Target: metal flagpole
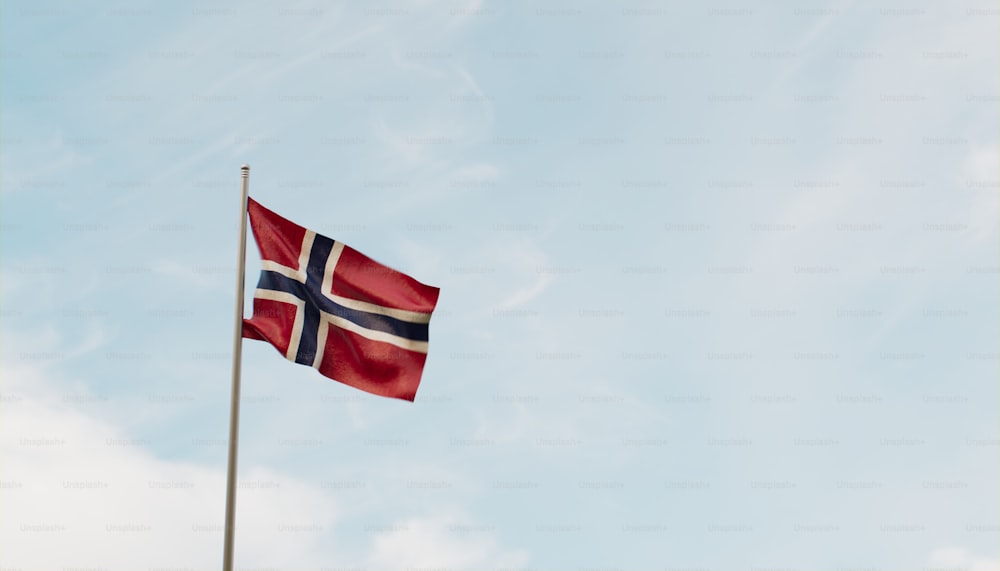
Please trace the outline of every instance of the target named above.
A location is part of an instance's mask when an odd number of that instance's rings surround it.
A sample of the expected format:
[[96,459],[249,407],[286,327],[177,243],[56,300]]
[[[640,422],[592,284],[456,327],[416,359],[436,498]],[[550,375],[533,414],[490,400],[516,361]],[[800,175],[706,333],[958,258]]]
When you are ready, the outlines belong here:
[[233,571],[233,550],[235,526],[235,509],[239,418],[242,339],[245,270],[246,228],[248,193],[249,165],[243,164],[241,168],[242,184],[240,216],[238,268],[237,273],[236,302],[232,373],[231,410],[230,415],[228,457],[223,570]]

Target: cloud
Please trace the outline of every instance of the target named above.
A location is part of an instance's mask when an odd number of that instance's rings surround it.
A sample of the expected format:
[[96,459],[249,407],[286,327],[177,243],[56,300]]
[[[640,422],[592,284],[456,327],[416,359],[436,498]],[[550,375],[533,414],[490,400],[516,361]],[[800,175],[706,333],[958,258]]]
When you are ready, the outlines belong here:
[[552,284],[554,280],[553,276],[546,274],[540,274],[534,278],[533,282],[525,286],[518,288],[499,303],[497,309],[502,311],[511,310],[527,304],[537,298]]
[[964,180],[961,184],[974,194],[970,200],[967,216],[969,229],[974,239],[980,241],[988,239],[995,235],[997,228],[996,214],[1000,208],[1000,196],[997,192],[998,178],[1000,174],[1000,148],[994,145],[974,148],[966,156],[963,167]]
[[971,571],[1000,571],[1000,559],[985,558],[978,555],[974,555],[967,549],[963,547],[946,547],[936,549],[931,553],[929,558],[931,566],[936,568],[957,569],[961,569]]
[[505,238],[493,243],[484,259],[494,260],[496,265],[505,273],[515,278],[518,284],[511,289],[508,285],[502,293],[503,297],[496,307],[501,310],[510,310],[527,304],[536,299],[555,281],[551,274],[539,273],[539,268],[547,267],[549,258],[541,247],[533,240],[526,238]]
[[55,188],[60,189],[65,188],[67,176],[93,162],[93,157],[83,151],[83,143],[67,140],[59,129],[44,144],[44,148],[39,152],[36,148],[33,152],[23,148],[22,139],[12,139],[5,147],[5,154],[3,162],[4,174],[4,189],[6,193],[22,191],[32,191],[37,192],[41,189]]
[[[221,558],[225,480],[225,467],[156,457],[145,438],[126,432],[86,408],[105,399],[88,393],[65,394],[55,387],[65,385],[37,369],[4,363],[2,367],[3,386],[0,421],[0,449],[4,460],[0,467],[0,502],[4,507],[0,521],[0,567],[16,569],[54,569],[70,567],[99,567],[110,570],[161,567],[204,569],[217,567]],[[373,537],[370,550],[343,547],[334,540],[344,510],[333,493],[311,482],[267,466],[242,466],[239,478],[236,545],[238,566],[306,569],[334,562],[355,565],[368,561],[379,569],[425,566],[482,567],[488,564],[513,567],[527,560],[525,552],[502,550],[491,527],[464,523],[471,520],[454,511],[425,506],[434,516],[409,515]],[[213,446],[224,458],[225,438],[206,438],[191,445]]]
[[369,560],[370,567],[378,569],[408,569],[431,568],[462,569],[506,568],[511,569],[523,566],[529,560],[525,551],[505,551],[498,546],[491,526],[471,523],[454,513],[412,518],[398,521],[387,531],[377,536],[374,542],[374,550]]
[[161,259],[153,263],[152,270],[158,274],[178,281],[182,284],[186,286],[207,290],[223,289],[223,285],[220,280],[222,276],[218,274],[212,275],[207,275],[204,273],[197,273],[194,268],[184,265],[172,260]]
[[487,163],[477,163],[460,167],[454,170],[450,175],[450,179],[464,182],[485,183],[494,181],[499,177],[500,171],[495,165]]
[[[0,532],[0,564],[6,568],[53,569],[69,566],[98,566],[110,569],[136,569],[151,566],[216,567],[221,556],[224,491],[224,469],[158,458],[148,451],[148,443],[83,410],[94,395],[61,395],[49,386],[51,381],[34,369],[5,367],[0,443],[4,459],[0,472],[4,510]],[[248,467],[239,479],[246,488],[240,493],[238,551],[241,560],[299,565],[315,560],[325,549],[316,543],[318,533],[294,532],[310,525],[328,531],[338,511],[334,499],[314,486],[265,467]],[[280,491],[251,483],[280,482]],[[277,562],[276,554],[294,556]]]

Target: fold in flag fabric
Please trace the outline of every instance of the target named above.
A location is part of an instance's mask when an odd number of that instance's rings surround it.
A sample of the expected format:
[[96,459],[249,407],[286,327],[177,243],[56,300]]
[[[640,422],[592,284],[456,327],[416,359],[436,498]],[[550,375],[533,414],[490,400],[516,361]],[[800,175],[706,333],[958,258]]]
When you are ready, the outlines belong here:
[[313,367],[324,376],[376,395],[414,401],[428,351],[429,320],[438,300],[439,289],[425,284],[375,261],[342,243],[308,230],[267,209],[252,199],[248,199],[248,211],[252,230],[262,258],[262,269],[254,297],[252,318],[244,320],[242,337],[270,342],[288,360]]

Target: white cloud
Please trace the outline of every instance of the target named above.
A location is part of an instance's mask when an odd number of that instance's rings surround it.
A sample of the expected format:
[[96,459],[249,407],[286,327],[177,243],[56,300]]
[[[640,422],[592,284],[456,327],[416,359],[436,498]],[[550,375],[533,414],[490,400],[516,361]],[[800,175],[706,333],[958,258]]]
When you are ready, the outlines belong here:
[[494,121],[494,107],[488,95],[482,89],[470,72],[461,66],[456,66],[456,71],[460,77],[464,80],[465,87],[462,91],[463,96],[469,92],[480,100],[485,115],[486,121],[485,129],[491,129]]
[[934,550],[929,557],[931,566],[936,568],[959,569],[971,571],[1000,571],[1000,560],[996,559],[987,558],[972,554],[969,550],[963,547],[946,547]]
[[1000,194],[997,190],[998,178],[1000,178],[1000,148],[994,145],[978,147],[969,152],[965,160],[963,171],[965,179],[961,184],[970,192],[975,193],[970,202],[967,216],[969,229],[975,239],[980,241],[992,237],[997,231],[997,213],[1000,208]]
[[220,280],[222,276],[218,274],[212,275],[207,275],[196,273],[192,267],[184,265],[172,260],[159,260],[153,263],[152,268],[154,272],[169,278],[174,279],[187,286],[194,286],[205,290],[220,289],[224,287]]
[[43,143],[44,148],[26,147],[21,143],[29,142],[16,139],[5,145],[3,161],[4,179],[4,192],[8,193],[47,187],[68,188],[67,179],[75,172],[94,161],[93,157],[83,152],[81,145],[66,141],[62,132],[58,131]]
[[[221,554],[224,489],[223,469],[157,458],[148,451],[146,442],[66,402],[41,374],[30,369],[5,367],[1,444],[4,459],[0,472],[4,486],[0,491],[4,507],[0,532],[0,564],[7,568],[54,569],[69,566],[99,566],[110,569],[136,569],[157,566],[216,567]],[[238,537],[240,559],[275,563],[275,553],[293,553],[295,557],[280,562],[302,564],[315,559],[321,550],[309,533],[279,533],[275,526],[311,524],[329,527],[338,511],[333,498],[312,486],[265,468],[248,467],[242,474],[241,482],[281,481],[281,492],[242,491],[239,506],[241,533]]]
[[450,176],[451,180],[456,180],[466,182],[472,182],[483,183],[493,181],[497,179],[499,175],[499,169],[494,165],[487,163],[478,163],[461,167],[455,170]]
[[505,551],[498,546],[491,526],[469,522],[453,512],[426,517],[412,518],[398,521],[386,532],[376,537],[369,563],[372,568],[383,569],[444,568],[455,569],[516,568],[523,566],[529,558],[525,551]]
[[507,310],[522,306],[536,299],[555,281],[551,274],[539,273],[538,269],[548,265],[548,255],[531,239],[505,239],[493,244],[483,260],[490,260],[505,273],[516,278],[518,284],[512,291],[505,288],[502,300],[497,304],[498,309]]
[[500,310],[510,310],[524,305],[532,301],[537,298],[553,283],[554,279],[551,275],[545,274],[538,274],[530,284],[517,289],[500,302],[498,308]]
[[[126,432],[94,414],[55,388],[58,384],[35,368],[4,365],[0,425],[0,483],[0,567],[18,569],[55,569],[69,567],[101,567],[107,569],[146,569],[152,567],[215,568],[221,559],[225,469],[153,456],[145,439]],[[266,466],[243,466],[240,470],[236,536],[237,566],[306,569],[336,562],[354,566],[367,560],[380,569],[440,565],[466,568],[521,565],[527,557],[523,552],[502,550],[491,527],[463,524],[470,519],[428,505],[424,508],[439,515],[406,517],[374,538],[368,555],[332,542],[343,510],[334,496],[310,482]],[[75,393],[75,398],[86,401],[86,395]]]

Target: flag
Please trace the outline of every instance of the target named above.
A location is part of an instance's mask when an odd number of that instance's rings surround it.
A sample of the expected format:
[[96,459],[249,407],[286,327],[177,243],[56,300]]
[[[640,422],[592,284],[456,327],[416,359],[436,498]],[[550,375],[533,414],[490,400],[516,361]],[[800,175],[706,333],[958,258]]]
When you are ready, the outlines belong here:
[[414,401],[427,355],[429,322],[440,291],[375,261],[348,246],[302,227],[267,209],[252,199],[247,199],[250,224],[262,258],[262,269],[254,297],[252,318],[243,320],[243,338],[268,341],[289,361],[314,367],[324,376],[376,395]]

